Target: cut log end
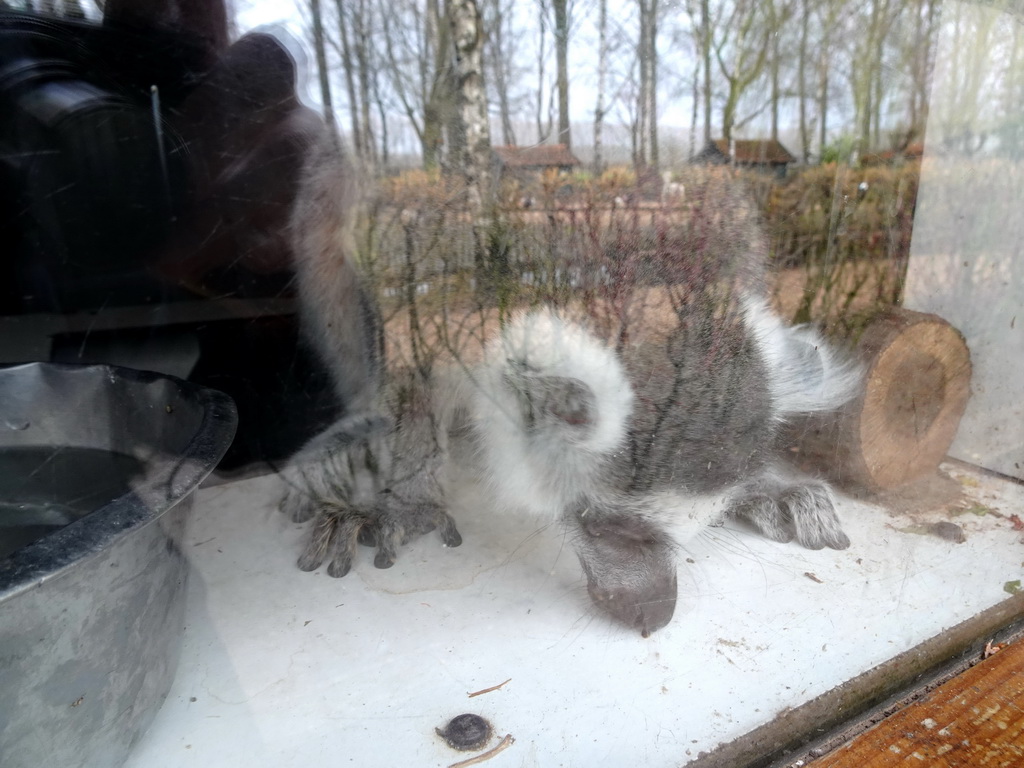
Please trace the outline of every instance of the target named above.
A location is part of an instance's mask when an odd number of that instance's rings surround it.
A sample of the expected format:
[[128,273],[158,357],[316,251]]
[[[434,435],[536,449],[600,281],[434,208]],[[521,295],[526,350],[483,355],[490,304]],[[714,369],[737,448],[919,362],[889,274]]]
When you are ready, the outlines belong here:
[[961,334],[939,316],[895,308],[875,321],[863,333],[857,349],[865,370],[863,394],[830,420],[816,420],[804,425],[798,439],[800,458],[844,485],[875,491],[892,489],[935,471],[946,454],[954,438],[970,392],[971,366],[969,352]]

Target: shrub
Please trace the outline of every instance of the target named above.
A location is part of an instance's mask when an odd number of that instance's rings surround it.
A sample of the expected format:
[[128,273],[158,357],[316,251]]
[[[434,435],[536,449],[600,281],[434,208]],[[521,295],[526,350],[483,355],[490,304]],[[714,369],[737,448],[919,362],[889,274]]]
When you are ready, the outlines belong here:
[[801,299],[791,314],[794,322],[816,321],[852,333],[864,320],[866,315],[900,301],[909,252],[920,165],[915,162],[898,167],[878,166],[859,170],[836,164],[813,167],[773,188],[763,211],[771,261],[777,269],[798,268],[806,272]]
[[[682,303],[706,302],[716,314],[731,311],[735,287],[764,281],[749,254],[762,255],[773,268],[777,304],[793,322],[816,322],[850,336],[875,312],[900,300],[917,189],[917,164],[900,168],[880,167],[858,170],[836,165],[813,167],[785,181],[721,166],[687,166],[676,176],[686,189],[684,204],[664,208],[657,201],[620,206],[612,201],[635,190],[636,178],[627,168],[611,168],[596,178],[577,177],[574,205],[524,209],[515,202],[519,189],[507,184],[495,210],[474,218],[466,209],[459,180],[416,170],[385,181],[358,224],[358,256],[366,266],[384,313],[389,365],[415,378],[429,377],[438,358],[474,360],[485,338],[515,309],[545,303],[587,315],[607,340],[620,345],[649,324],[680,328]],[[551,196],[565,178],[552,175],[543,181]]]

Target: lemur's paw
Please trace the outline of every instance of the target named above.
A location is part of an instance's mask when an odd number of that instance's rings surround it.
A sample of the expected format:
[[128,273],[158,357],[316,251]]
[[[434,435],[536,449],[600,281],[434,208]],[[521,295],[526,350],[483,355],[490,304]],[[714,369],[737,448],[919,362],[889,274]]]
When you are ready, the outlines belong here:
[[778,502],[788,508],[795,531],[796,540],[803,546],[809,549],[821,549],[826,547],[837,550],[847,549],[850,545],[850,540],[844,532],[835,508],[835,501],[831,489],[823,483],[813,482],[791,487],[782,493]]
[[399,548],[422,535],[437,529],[445,546],[456,547],[463,542],[452,518],[437,505],[430,502],[405,500],[385,490],[373,506],[363,509],[346,508],[326,503],[320,506],[306,546],[298,561],[299,568],[306,571],[315,570],[327,561],[327,574],[333,577],[342,577],[349,572],[360,544],[377,548],[373,564],[378,568],[390,568],[396,560]]
[[298,567],[304,571],[313,571],[320,567],[325,560],[329,561],[327,573],[333,577],[341,577],[347,574],[351,567],[359,531],[369,522],[366,518],[353,510],[324,504],[318,511],[306,545],[297,562]]
[[416,538],[437,529],[444,545],[448,547],[457,547],[462,543],[462,539],[452,518],[438,505],[430,501],[405,499],[395,494],[387,492],[382,494],[367,523],[359,531],[358,540],[360,544],[378,548],[373,562],[377,568],[390,568],[396,560],[398,549]]
[[851,542],[844,532],[835,509],[835,501],[830,488],[822,482],[809,482],[804,484],[792,485],[769,491],[761,489],[740,498],[729,511],[730,516],[749,522],[769,539],[780,542],[796,541],[804,547],[815,550],[827,547],[838,550],[847,549]]

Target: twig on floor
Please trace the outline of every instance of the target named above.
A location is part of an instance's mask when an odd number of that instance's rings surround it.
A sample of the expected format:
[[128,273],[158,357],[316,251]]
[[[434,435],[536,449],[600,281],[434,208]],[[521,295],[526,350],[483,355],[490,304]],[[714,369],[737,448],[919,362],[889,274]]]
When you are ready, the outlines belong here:
[[511,734],[506,734],[504,738],[492,749],[468,759],[449,765],[448,768],[465,768],[488,760],[513,744],[514,740]]
[[496,685],[477,691],[471,693],[467,693],[467,697],[471,698],[501,689],[506,684],[512,680],[510,678]]

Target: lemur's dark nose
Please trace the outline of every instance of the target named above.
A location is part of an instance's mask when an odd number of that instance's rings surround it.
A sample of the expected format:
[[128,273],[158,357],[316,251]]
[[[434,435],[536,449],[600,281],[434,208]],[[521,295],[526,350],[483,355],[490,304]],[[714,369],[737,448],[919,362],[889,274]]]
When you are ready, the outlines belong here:
[[589,507],[585,507],[576,515],[581,535],[577,540],[577,553],[588,581],[588,592],[595,605],[619,621],[639,631],[645,637],[668,624],[673,615],[677,596],[676,562],[674,549],[665,533],[656,525],[641,515],[628,513],[594,514]]
[[609,588],[598,587],[588,575],[588,592],[594,604],[619,621],[639,631],[645,638],[668,624],[673,616],[677,598],[677,580],[674,570],[670,573],[660,574],[648,580],[640,587],[635,589],[627,587]]

